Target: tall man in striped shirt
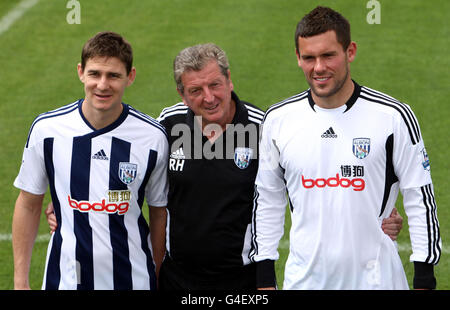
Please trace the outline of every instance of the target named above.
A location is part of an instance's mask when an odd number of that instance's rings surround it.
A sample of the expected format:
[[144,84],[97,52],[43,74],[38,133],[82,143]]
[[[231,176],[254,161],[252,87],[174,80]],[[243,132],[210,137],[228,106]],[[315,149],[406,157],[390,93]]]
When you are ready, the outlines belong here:
[[417,121],[409,106],[385,94],[357,84],[350,78],[350,64],[356,57],[356,43],[350,40],[350,25],[342,15],[328,8],[317,7],[298,23],[295,39],[297,57],[310,89],[270,107],[265,115],[260,146],[260,164],[257,176],[254,212],[254,248],[252,260],[257,262],[258,288],[275,287],[274,262],[278,257],[277,246],[283,231],[283,223],[287,192],[291,211],[290,252],[285,268],[284,289],[409,289],[396,244],[381,231],[380,223],[393,209],[400,188],[403,195],[403,203],[408,219],[413,252],[410,258],[415,267],[414,288],[436,288],[433,266],[440,260],[441,242],[429,162]]
[[[133,58],[131,45],[117,33],[102,32],[89,39],[83,47],[81,61],[77,69],[80,80],[84,85],[85,97],[61,108],[39,115],[32,124],[24,150],[22,164],[14,185],[21,190],[16,202],[13,223],[14,283],[16,289],[29,289],[28,276],[33,245],[37,233],[44,194],[49,186],[57,223],[57,227],[49,243],[43,289],[78,289],[82,290],[103,289],[156,289],[155,265],[161,262],[164,251],[165,207],[167,203],[167,168],[168,144],[164,128],[152,118],[121,102],[125,89],[133,83],[137,72],[132,65]],[[150,229],[142,213],[144,198],[150,207]]]

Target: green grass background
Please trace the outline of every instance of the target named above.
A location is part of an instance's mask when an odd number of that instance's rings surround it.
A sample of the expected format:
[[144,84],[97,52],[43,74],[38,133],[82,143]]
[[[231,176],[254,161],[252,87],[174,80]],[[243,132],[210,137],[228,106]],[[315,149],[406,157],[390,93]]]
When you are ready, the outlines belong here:
[[[65,0],[41,0],[6,32],[0,35],[0,174],[0,234],[10,234],[13,210],[18,191],[12,184],[19,168],[24,145],[30,125],[36,115],[69,103],[83,96],[83,88],[75,72],[83,43],[98,31],[109,30],[119,32],[133,44],[137,74],[136,82],[126,91],[124,101],[156,118],[162,108],[180,101],[172,75],[172,60],[182,48],[199,43],[214,42],[226,51],[231,64],[231,75],[236,91],[241,98],[265,109],[272,104],[307,88],[303,75],[296,63],[293,39],[296,23],[309,11],[319,4],[332,7],[348,18],[352,26],[352,39],[358,43],[357,57],[352,66],[352,77],[359,83],[384,92],[411,105],[417,116],[432,164],[432,171],[444,249],[448,249],[450,215],[449,210],[448,151],[450,108],[448,104],[450,80],[449,76],[450,60],[448,53],[450,38],[449,18],[450,2],[446,0],[381,0],[381,25],[370,25],[365,21],[369,11],[366,0],[225,0],[219,1],[197,0],[153,0],[149,1],[127,0],[81,0],[81,24],[70,25],[66,21],[67,10]],[[13,261],[10,241],[0,241],[0,289],[13,289]],[[32,288],[37,289],[41,286],[47,242],[37,242],[34,248],[30,276]],[[435,270],[439,289],[450,289],[450,269],[448,255],[444,252]],[[282,246],[277,267],[278,283],[282,287],[283,269],[288,250]],[[401,257],[411,285],[413,268],[409,260],[410,251],[400,251]],[[15,0],[1,0],[0,5],[0,18],[21,1]],[[399,243],[409,243],[406,217],[399,201],[398,206],[405,219],[404,228],[399,237]],[[43,216],[39,235],[49,233]],[[287,212],[286,231],[291,221]],[[281,244],[288,243],[286,234]]]

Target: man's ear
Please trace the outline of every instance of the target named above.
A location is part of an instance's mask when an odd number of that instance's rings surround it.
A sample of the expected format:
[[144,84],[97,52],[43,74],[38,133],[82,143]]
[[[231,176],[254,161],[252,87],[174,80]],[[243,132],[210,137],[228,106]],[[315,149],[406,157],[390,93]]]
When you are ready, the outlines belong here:
[[178,93],[182,99],[182,102],[183,100],[184,105],[188,106],[185,100],[184,95],[178,87],[176,89]]
[[84,79],[84,71],[82,67],[81,63],[78,63],[77,68],[77,72],[80,80],[83,84],[85,82]]
[[353,62],[356,56],[357,49],[357,45],[356,42],[353,41],[352,40],[347,49],[347,58],[349,63]]
[[135,67],[132,67],[132,68],[129,74],[128,75],[128,80],[127,87],[131,85],[134,81],[136,77],[136,71]]
[[229,69],[227,70],[228,80],[230,84],[230,88],[232,92],[234,90],[234,86],[231,79],[231,73]]
[[297,48],[296,47],[295,52],[297,59],[298,66],[301,67],[301,60],[299,52]]

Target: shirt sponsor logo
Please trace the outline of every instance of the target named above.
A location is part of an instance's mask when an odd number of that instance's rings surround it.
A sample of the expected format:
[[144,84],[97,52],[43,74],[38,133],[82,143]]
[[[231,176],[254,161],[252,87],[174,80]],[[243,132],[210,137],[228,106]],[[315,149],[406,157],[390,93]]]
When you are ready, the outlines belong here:
[[79,201],[73,199],[68,194],[68,202],[70,207],[77,210],[81,212],[90,212],[90,211],[102,213],[112,214],[117,213],[121,215],[125,214],[129,208],[129,202],[111,203],[107,203],[103,198],[101,202]]
[[241,169],[244,169],[248,167],[252,158],[253,154],[253,150],[250,148],[238,147],[235,149],[234,160],[234,161],[237,167]]
[[335,177],[331,177],[326,179],[324,178],[310,179],[306,179],[302,174],[302,184],[304,188],[308,189],[316,187],[320,188],[329,187],[334,187],[353,188],[354,191],[362,191],[365,187],[365,183],[364,179],[360,178],[352,178],[354,179],[340,177],[338,172]]
[[128,185],[132,183],[135,179],[137,174],[137,164],[135,164],[127,162],[120,162],[119,164],[119,168],[118,175],[119,173],[119,178],[124,184]]
[[353,154],[359,159],[363,159],[369,155],[370,151],[370,138],[354,138],[353,141]]

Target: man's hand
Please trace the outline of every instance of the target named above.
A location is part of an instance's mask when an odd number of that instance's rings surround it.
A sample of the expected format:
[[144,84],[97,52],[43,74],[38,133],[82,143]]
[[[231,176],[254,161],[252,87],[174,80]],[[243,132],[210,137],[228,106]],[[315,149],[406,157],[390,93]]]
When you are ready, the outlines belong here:
[[276,288],[274,287],[266,287],[262,288],[257,288],[257,290],[276,290]]
[[52,233],[56,231],[57,225],[56,217],[54,213],[54,209],[53,204],[54,203],[50,202],[47,207],[45,211],[45,214],[47,219],[48,225],[49,223],[50,233]]
[[402,228],[403,219],[399,213],[398,212],[396,208],[394,208],[389,217],[382,220],[382,228],[383,232],[389,236],[393,241],[397,240],[397,238]]

